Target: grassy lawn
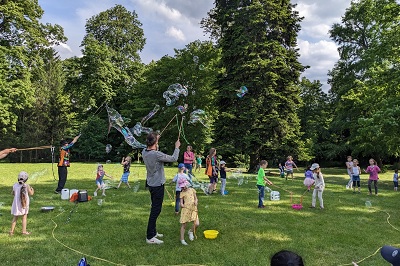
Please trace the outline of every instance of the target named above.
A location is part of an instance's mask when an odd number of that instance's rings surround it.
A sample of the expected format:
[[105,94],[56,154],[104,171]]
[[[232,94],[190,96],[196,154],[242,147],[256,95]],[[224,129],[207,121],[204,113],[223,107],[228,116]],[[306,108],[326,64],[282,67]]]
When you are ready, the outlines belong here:
[[[51,164],[16,164],[0,163],[0,201],[3,205],[0,209],[0,260],[2,265],[76,265],[84,253],[91,265],[178,265],[185,264],[208,265],[269,265],[270,256],[282,249],[288,249],[299,253],[307,265],[351,265],[351,261],[363,261],[358,265],[388,265],[379,254],[367,258],[383,245],[399,245],[400,214],[398,210],[399,194],[392,190],[392,171],[380,175],[379,196],[368,196],[366,183],[367,174],[361,175],[362,186],[361,195],[345,189],[347,178],[345,169],[322,169],[327,184],[323,196],[326,210],[310,209],[311,193],[306,193],[303,202],[304,209],[298,211],[291,208],[290,195],[284,190],[293,191],[293,203],[300,203],[300,198],[306,189],[303,184],[303,171],[295,172],[295,179],[286,181],[275,175],[270,178],[280,189],[271,187],[281,193],[281,201],[265,201],[266,209],[257,209],[258,196],[255,184],[255,175],[247,175],[242,185],[238,187],[238,181],[228,175],[227,185],[228,195],[224,197],[217,194],[207,196],[198,189],[200,226],[195,241],[186,246],[179,243],[179,217],[175,216],[171,201],[166,193],[163,209],[157,223],[158,231],[164,234],[164,245],[149,245],[145,243],[147,221],[150,208],[149,191],[144,190],[145,170],[143,165],[132,165],[129,179],[132,186],[140,180],[140,188],[137,192],[122,185],[120,189],[110,189],[106,191],[107,196],[95,198],[91,201],[75,205],[53,193],[57,184],[52,175]],[[12,201],[11,190],[21,169],[32,175],[39,172],[39,176],[28,181],[36,190],[32,199],[28,219],[28,229],[33,235],[21,236],[21,223],[19,219],[14,237],[8,237],[12,218],[10,211]],[[86,189],[93,196],[96,164],[71,163],[66,189]],[[116,164],[105,164],[105,171],[119,181],[123,168]],[[216,240],[205,239],[202,232],[207,229],[217,229],[220,233]],[[172,180],[177,168],[166,168],[167,179]],[[56,206],[54,211],[46,213],[40,211],[41,206]],[[169,184],[165,187],[172,194],[175,186]],[[202,173],[196,175],[202,181],[206,181],[206,176]],[[365,206],[366,201],[373,203],[370,209]],[[99,207],[97,199],[105,199]]]

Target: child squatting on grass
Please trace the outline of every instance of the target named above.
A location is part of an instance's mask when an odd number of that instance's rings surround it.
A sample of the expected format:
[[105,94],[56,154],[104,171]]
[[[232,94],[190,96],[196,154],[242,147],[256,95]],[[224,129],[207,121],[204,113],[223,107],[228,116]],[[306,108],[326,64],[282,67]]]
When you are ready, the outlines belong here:
[[196,191],[188,186],[190,185],[186,178],[180,178],[178,181],[179,187],[181,188],[180,197],[180,207],[182,208],[181,213],[180,221],[181,225],[180,234],[180,240],[183,245],[188,245],[184,238],[185,231],[186,227],[186,223],[190,222],[194,222],[192,228],[188,232],[189,240],[194,241],[194,234],[195,230],[199,225],[199,220],[197,207],[198,203],[198,200],[196,195]]
[[259,168],[257,178],[257,185],[259,192],[259,199],[258,208],[265,208],[265,206],[263,202],[264,201],[265,191],[265,181],[268,185],[272,185],[272,182],[271,182],[266,178],[264,169],[267,167],[268,163],[266,160],[261,160],[259,164]]
[[123,156],[121,163],[121,164],[123,167],[123,173],[119,183],[117,187],[117,190],[123,182],[125,184],[129,187],[127,188],[131,188],[128,182],[128,178],[130,173],[131,157],[129,156],[128,156],[124,158]]
[[320,167],[318,163],[313,163],[310,168],[313,172],[315,183],[314,189],[312,197],[312,203],[311,208],[315,208],[316,202],[316,197],[318,196],[319,201],[320,205],[320,209],[324,209],[323,199],[322,197],[323,191],[325,187],[324,179],[320,169]]
[[106,196],[105,191],[105,185],[103,179],[105,175],[113,180],[113,178],[105,173],[104,169],[102,164],[99,164],[97,168],[97,170],[96,183],[97,187],[94,193],[94,196],[97,196],[97,191],[101,189],[102,189],[102,196]]
[[27,224],[27,217],[29,210],[29,206],[30,202],[29,195],[32,196],[34,193],[34,189],[25,183],[28,179],[28,175],[25,171],[21,171],[18,176],[18,182],[13,185],[13,189],[12,194],[14,197],[11,210],[11,213],[13,216],[11,227],[9,234],[11,237],[14,233],[15,227],[19,216],[22,216],[22,234],[27,235],[32,234],[26,230]]

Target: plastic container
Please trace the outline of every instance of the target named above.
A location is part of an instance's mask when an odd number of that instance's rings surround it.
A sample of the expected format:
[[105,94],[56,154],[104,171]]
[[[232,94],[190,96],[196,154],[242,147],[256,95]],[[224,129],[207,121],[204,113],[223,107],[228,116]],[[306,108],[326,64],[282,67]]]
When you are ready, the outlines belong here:
[[303,208],[302,204],[293,204],[292,207],[293,209],[298,210],[302,209]]
[[271,191],[270,198],[271,202],[272,201],[280,200],[280,193],[277,191]]
[[216,239],[219,233],[217,230],[205,230],[204,233],[205,238],[210,239]]
[[61,199],[64,200],[69,200],[70,198],[69,189],[62,189],[61,194]]
[[69,192],[69,196],[71,199],[71,197],[74,193],[78,193],[78,189],[71,189]]

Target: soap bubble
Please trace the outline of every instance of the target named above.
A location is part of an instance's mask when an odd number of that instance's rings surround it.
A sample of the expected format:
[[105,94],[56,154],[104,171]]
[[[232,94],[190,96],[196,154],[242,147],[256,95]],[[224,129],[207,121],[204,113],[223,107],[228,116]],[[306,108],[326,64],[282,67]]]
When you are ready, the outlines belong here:
[[137,141],[133,136],[133,135],[129,128],[125,126],[128,123],[126,118],[124,118],[115,110],[107,106],[106,107],[109,119],[109,131],[111,127],[113,127],[119,131],[124,136],[125,142],[129,145],[134,149],[142,149],[146,147],[146,146]]
[[238,91],[237,95],[240,99],[241,98],[248,92],[248,90],[246,86],[241,86]]
[[197,56],[193,56],[193,62],[196,64],[198,64],[199,60],[199,57]]
[[151,118],[159,111],[160,107],[159,105],[155,105],[155,106],[152,111],[150,111],[148,115],[146,115],[143,119],[142,117],[141,124],[144,124]]
[[205,68],[206,67],[202,64],[199,65],[199,70],[204,70]]
[[182,107],[181,105],[177,107],[177,108],[181,114],[183,114],[187,112],[187,109],[188,105],[186,104],[185,103]]
[[366,201],[365,204],[366,207],[368,208],[372,207],[372,203],[370,201]]
[[106,153],[110,153],[112,149],[112,145],[111,144],[107,144],[106,147]]
[[197,109],[190,113],[190,118],[188,123],[190,124],[194,124],[198,122],[200,122],[203,126],[208,127],[206,123],[207,118],[204,110],[198,109]]
[[170,85],[167,90],[163,93],[163,97],[166,101],[166,105],[169,106],[173,105],[179,98],[182,95],[186,97],[188,95],[188,91],[186,87],[178,83],[177,83]]

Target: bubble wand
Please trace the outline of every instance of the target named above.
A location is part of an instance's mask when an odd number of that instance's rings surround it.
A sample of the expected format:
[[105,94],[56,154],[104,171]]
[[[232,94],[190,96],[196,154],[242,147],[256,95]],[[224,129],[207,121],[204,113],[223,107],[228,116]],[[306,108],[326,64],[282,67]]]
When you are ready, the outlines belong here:
[[[179,131],[179,133],[182,133],[182,136],[184,140],[185,140],[188,145],[189,143],[186,138],[184,132],[184,130],[182,122],[181,123],[180,129],[181,128]],[[177,117],[176,116],[177,126],[179,129],[179,122]],[[182,120],[185,118],[183,115]]]
[[181,123],[179,129],[178,135],[178,139],[180,139],[180,135],[181,133],[183,124],[184,116],[182,116]]
[[161,137],[162,134],[169,125],[175,118],[176,116],[177,118],[177,114],[176,113],[173,117],[164,128],[160,133],[159,136]]

